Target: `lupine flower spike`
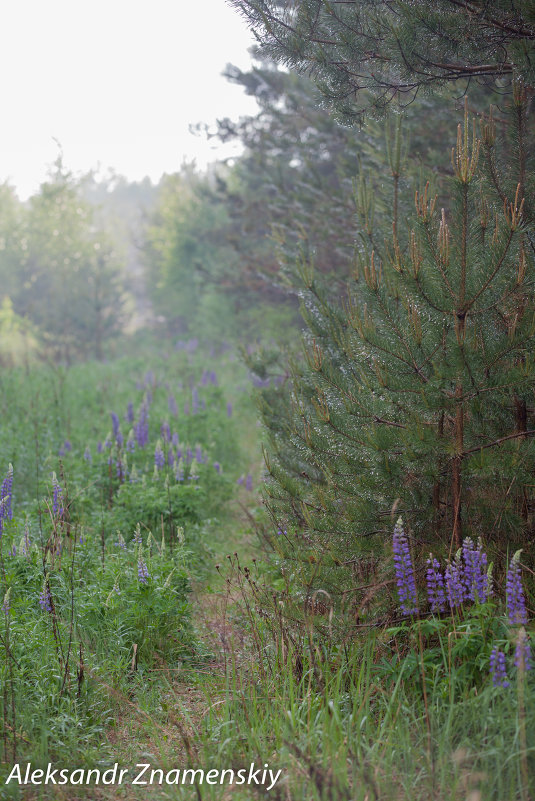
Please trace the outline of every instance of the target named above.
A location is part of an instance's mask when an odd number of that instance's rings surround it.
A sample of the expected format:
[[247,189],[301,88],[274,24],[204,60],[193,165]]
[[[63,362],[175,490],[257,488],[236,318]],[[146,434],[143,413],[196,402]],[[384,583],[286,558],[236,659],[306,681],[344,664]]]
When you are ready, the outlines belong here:
[[415,583],[414,571],[409,550],[408,541],[403,529],[402,518],[400,517],[395,525],[393,537],[393,549],[399,601],[403,615],[410,615],[418,613],[416,584]]
[[528,671],[532,668],[531,657],[531,650],[529,640],[526,631],[522,625],[518,632],[515,649],[515,658],[514,656],[515,665],[519,671]]
[[11,588],[8,588],[8,589],[4,596],[2,607],[2,611],[6,617],[6,619],[9,615],[10,609],[10,600]]
[[430,554],[427,563],[426,577],[428,601],[432,612],[443,612],[445,609],[445,597],[444,578],[440,569],[440,565],[437,559]]
[[485,603],[490,592],[489,581],[487,573],[488,566],[486,553],[483,550],[480,538],[476,548],[471,538],[465,538],[462,548],[464,564],[464,581],[468,598],[474,602]]
[[460,559],[460,552],[458,552],[454,561],[448,564],[445,571],[446,592],[450,608],[461,606],[466,596],[466,592],[463,579],[463,568]]
[[506,669],[505,654],[496,647],[492,651],[490,657],[490,670],[493,682],[493,686],[505,688],[509,686],[509,682],[507,678]]
[[514,554],[508,568],[506,579],[506,600],[508,619],[511,624],[523,625],[527,624],[527,611],[521,578],[520,557],[521,549]]

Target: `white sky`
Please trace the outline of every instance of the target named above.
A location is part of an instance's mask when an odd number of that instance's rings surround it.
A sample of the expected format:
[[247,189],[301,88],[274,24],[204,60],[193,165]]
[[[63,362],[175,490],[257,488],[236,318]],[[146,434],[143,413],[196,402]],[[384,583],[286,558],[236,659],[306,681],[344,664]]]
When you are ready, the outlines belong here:
[[184,158],[195,158],[200,166],[218,156],[212,145],[188,133],[188,124],[202,121],[213,123],[217,117],[235,117],[255,111],[254,101],[219,75],[229,61],[245,69],[250,62],[247,51],[253,40],[238,14],[221,0],[5,0],[0,11],[0,181],[9,180],[23,199],[37,190],[58,152],[54,137],[62,144],[65,166],[78,173],[100,166],[104,171],[110,167],[134,181],[148,175],[157,182],[163,172],[178,171]]

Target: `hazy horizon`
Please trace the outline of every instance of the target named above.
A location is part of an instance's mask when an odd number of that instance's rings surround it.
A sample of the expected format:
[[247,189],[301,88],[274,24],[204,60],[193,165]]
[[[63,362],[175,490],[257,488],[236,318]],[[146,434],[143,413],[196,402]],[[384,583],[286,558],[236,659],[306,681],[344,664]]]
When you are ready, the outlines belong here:
[[111,171],[133,182],[148,177],[157,184],[162,174],[178,171],[182,163],[194,159],[201,168],[223,154],[229,154],[189,132],[189,126],[198,122],[214,123],[218,117],[236,117],[253,111],[256,103],[239,88],[228,83],[220,74],[228,62],[244,68],[251,62],[247,50],[254,40],[239,16],[221,0],[206,0],[201,4],[188,4],[180,8],[169,0],[155,0],[148,9],[140,2],[95,0],[91,5],[53,0],[45,6],[35,0],[22,0],[5,8],[2,15],[5,42],[0,57],[2,75],[10,75],[3,88],[3,125],[0,131],[0,181],[10,183],[23,201],[38,190],[61,147],[65,167],[77,174],[95,170],[104,175]]

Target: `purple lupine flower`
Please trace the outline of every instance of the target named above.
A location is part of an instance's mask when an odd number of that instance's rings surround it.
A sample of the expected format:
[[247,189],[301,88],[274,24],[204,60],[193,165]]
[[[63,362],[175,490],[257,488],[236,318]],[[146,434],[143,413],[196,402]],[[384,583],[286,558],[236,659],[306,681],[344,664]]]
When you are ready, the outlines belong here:
[[179,438],[178,433],[174,432],[171,439],[171,442],[174,447],[177,448],[179,444]]
[[195,458],[198,463],[204,463],[204,457],[203,459],[202,449],[200,445],[196,446],[195,454]]
[[232,417],[233,409],[232,403],[228,401],[227,406],[227,417],[230,418]]
[[440,569],[440,565],[437,559],[431,554],[426,564],[428,565],[426,572],[427,594],[429,604],[432,612],[443,612],[445,608],[445,597],[444,578]]
[[243,485],[244,481],[245,480],[243,475],[238,478],[236,483],[239,485]]
[[92,463],[92,457],[91,452],[89,447],[88,445],[85,449],[83,457],[88,463]]
[[175,458],[175,457],[174,453],[172,449],[169,449],[167,455],[167,459],[169,467],[172,468],[174,464]]
[[165,442],[169,442],[171,438],[171,432],[169,422],[165,421],[161,424],[160,431],[161,435]]
[[218,380],[217,375],[215,371],[210,371],[209,376],[210,383],[215,386],[219,385],[218,384]]
[[60,446],[59,450],[58,451],[58,455],[60,458],[64,456],[65,454],[65,450],[63,446]]
[[507,570],[506,583],[506,601],[508,618],[510,623],[514,625],[526,625],[528,619],[525,598],[523,590],[521,578],[520,557],[520,550],[514,554]]
[[165,457],[160,440],[158,440],[155,449],[154,458],[154,462],[155,466],[159,471],[165,467]]
[[175,417],[178,415],[178,409],[177,405],[176,400],[173,394],[168,395],[168,409],[170,414]]
[[193,459],[194,458],[192,449],[188,447],[186,450],[186,463],[189,464],[190,464]]
[[123,433],[119,430],[116,437],[116,442],[118,449],[122,448],[124,440]]
[[12,496],[13,474],[13,468],[11,464],[9,464],[7,473],[2,483],[0,491],[0,536],[2,535],[3,525],[3,520],[12,519],[13,515],[12,510]]
[[110,435],[107,435],[105,440],[104,443],[104,448],[107,449],[111,449],[112,445],[112,441],[111,440]]
[[417,597],[416,585],[414,575],[414,570],[409,550],[408,541],[403,529],[401,516],[396,523],[393,535],[393,547],[394,561],[397,583],[398,593],[402,614],[407,615],[418,614]]
[[206,386],[208,383],[209,377],[209,373],[207,370],[203,370],[202,376],[201,378],[201,382],[200,382],[202,386]]
[[44,581],[43,588],[39,596],[39,603],[42,610],[48,612],[52,612],[52,601],[50,591],[48,586],[48,582]]
[[180,459],[177,459],[176,463],[175,464],[175,470],[174,472],[176,481],[181,482],[184,480],[184,470]]
[[65,439],[64,442],[63,447],[66,452],[68,451],[69,453],[72,449],[72,445],[71,442],[67,439]]
[[61,517],[63,514],[63,508],[60,503],[62,494],[62,489],[56,477],[54,472],[52,476],[53,492],[53,498],[52,509],[54,516]]
[[490,672],[492,676],[493,686],[505,688],[509,686],[509,682],[507,679],[505,655],[497,646],[493,648],[490,657]]
[[148,370],[145,375],[144,382],[145,386],[154,386],[155,380],[154,372],[152,370]]
[[114,544],[124,550],[127,548],[126,543],[120,531],[117,532],[118,538],[118,540]]
[[531,659],[531,650],[529,640],[525,630],[522,626],[518,633],[515,649],[514,663],[518,670],[523,671],[528,671],[532,668]]
[[183,453],[181,448],[177,448],[176,455],[177,460],[179,460],[183,457]]
[[134,411],[133,402],[130,401],[127,406],[127,410],[125,418],[128,423],[133,423],[134,419]]
[[245,482],[245,489],[248,491],[252,491],[253,487],[253,478],[251,473],[248,473]]
[[138,582],[142,584],[146,584],[150,578],[147,567],[146,563],[140,554],[138,561]]
[[286,529],[282,530],[283,529],[278,529],[277,534],[279,536],[287,536],[287,531]]
[[464,582],[466,589],[468,598],[474,602],[485,603],[490,592],[489,582],[487,574],[487,556],[482,548],[482,544],[479,538],[477,548],[471,538],[465,538],[463,542],[462,549],[464,564]]
[[219,475],[221,472],[221,467],[220,463],[216,462],[214,462],[213,465],[214,468]]
[[103,445],[101,441],[99,440],[97,443],[97,453],[100,454],[102,453],[103,449]]
[[140,448],[144,448],[148,443],[149,435],[148,412],[148,408],[145,402],[143,403],[140,409],[139,418],[138,422],[134,427],[134,432],[137,443]]
[[13,545],[12,549],[8,552],[8,556],[13,558],[16,557],[16,545]]
[[445,572],[446,593],[450,608],[454,608],[462,605],[465,599],[466,595],[462,565],[460,561],[459,554],[453,562],[448,562]]

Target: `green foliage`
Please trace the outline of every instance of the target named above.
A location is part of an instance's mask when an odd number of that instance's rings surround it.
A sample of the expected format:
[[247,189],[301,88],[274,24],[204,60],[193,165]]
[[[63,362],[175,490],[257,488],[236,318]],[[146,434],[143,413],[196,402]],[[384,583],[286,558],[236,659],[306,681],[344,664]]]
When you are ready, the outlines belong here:
[[440,0],[432,6],[425,0],[398,0],[392,4],[376,0],[340,3],[329,0],[300,0],[292,4],[278,0],[231,0],[255,32],[263,53],[293,69],[311,74],[327,100],[334,105],[343,120],[353,123],[366,111],[383,112],[393,100],[407,106],[419,95],[428,93],[449,83],[476,81],[510,89],[513,79],[532,87],[535,82],[533,47],[535,17],[530,0],[516,0],[512,3],[502,0],[488,4],[459,3],[454,0]]

